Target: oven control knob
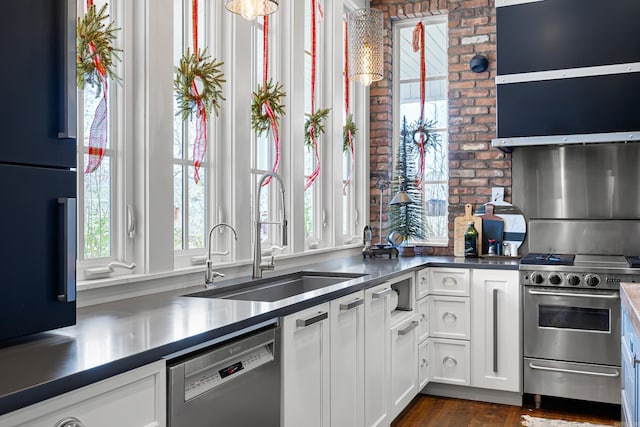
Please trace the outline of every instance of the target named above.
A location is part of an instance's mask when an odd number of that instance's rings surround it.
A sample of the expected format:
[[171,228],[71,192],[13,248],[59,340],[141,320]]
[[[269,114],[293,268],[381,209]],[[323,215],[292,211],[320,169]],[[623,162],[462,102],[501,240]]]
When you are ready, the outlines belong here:
[[600,282],[600,278],[597,275],[593,274],[588,274],[585,278],[585,280],[588,286],[593,287],[594,287],[598,286]]
[[567,282],[572,286],[577,286],[580,282],[580,278],[578,275],[574,274],[569,274],[567,277]]
[[554,273],[549,276],[549,282],[553,285],[558,285],[562,283],[562,278],[559,274],[555,273]]
[[531,274],[531,281],[536,284],[542,284],[544,281],[544,277],[539,273],[535,272]]

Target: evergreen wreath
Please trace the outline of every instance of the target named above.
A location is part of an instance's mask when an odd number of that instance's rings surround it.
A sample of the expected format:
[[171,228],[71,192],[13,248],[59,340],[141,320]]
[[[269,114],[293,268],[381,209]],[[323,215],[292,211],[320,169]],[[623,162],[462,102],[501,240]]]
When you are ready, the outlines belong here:
[[[98,12],[95,5],[91,6],[85,15],[77,20],[76,37],[77,55],[76,59],[77,69],[77,86],[83,90],[86,84],[99,86],[101,82],[101,72],[120,84],[121,80],[115,72],[115,60],[122,61],[118,54],[122,49],[114,48],[114,43],[117,37],[116,33],[121,29],[114,26],[115,22],[111,21],[105,26],[104,21],[108,19],[109,15],[106,10],[109,4],[105,3]],[[100,59],[98,63],[105,67],[102,71],[97,69],[95,59],[96,55]],[[94,49],[92,53],[91,45]]]
[[353,119],[353,114],[349,114],[346,121],[345,125],[343,127],[343,152],[347,152],[350,150],[349,131],[351,134],[352,138],[355,138],[358,129]]
[[252,94],[251,117],[251,128],[259,135],[267,133],[271,128],[271,122],[269,116],[263,107],[267,101],[273,112],[277,126],[279,124],[280,118],[285,115],[285,107],[281,100],[287,96],[283,89],[283,85],[277,82],[275,83],[270,79],[265,85]]
[[[214,59],[212,61],[206,53],[206,49],[193,53],[188,48],[186,52],[181,58],[174,82],[174,88],[179,110],[177,114],[181,114],[183,120],[187,120],[191,115],[197,111],[199,101],[203,104],[205,111],[210,114],[212,109],[217,117],[218,116],[221,102],[225,100],[222,94],[222,84],[226,81],[220,67],[224,64]],[[202,89],[198,97],[193,93],[192,86],[195,79],[199,79],[202,84]]]
[[320,136],[325,133],[324,121],[327,118],[331,108],[323,108],[325,109],[320,109],[313,114],[308,117],[305,123],[304,130],[304,140],[306,146],[312,148],[313,146],[313,141],[310,134],[310,128],[313,127],[313,135],[316,139]]

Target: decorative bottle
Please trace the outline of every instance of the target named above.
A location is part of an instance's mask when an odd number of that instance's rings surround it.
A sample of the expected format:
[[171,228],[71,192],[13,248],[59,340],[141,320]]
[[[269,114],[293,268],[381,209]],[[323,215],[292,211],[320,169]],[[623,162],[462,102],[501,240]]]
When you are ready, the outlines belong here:
[[469,222],[466,230],[464,234],[464,240],[465,242],[464,249],[465,247],[464,254],[465,257],[474,258],[478,257],[477,243],[478,241],[478,231],[476,230],[473,222]]

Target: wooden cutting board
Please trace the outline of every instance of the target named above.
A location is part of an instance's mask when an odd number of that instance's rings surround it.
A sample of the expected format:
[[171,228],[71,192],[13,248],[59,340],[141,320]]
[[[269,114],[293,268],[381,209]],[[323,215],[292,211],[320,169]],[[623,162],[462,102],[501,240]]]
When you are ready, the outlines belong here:
[[464,234],[469,222],[473,222],[475,227],[478,232],[478,237],[477,241],[478,245],[478,254],[481,254],[481,242],[483,241],[482,234],[482,218],[477,216],[472,216],[472,208],[471,204],[465,204],[465,215],[463,216],[456,217],[454,221],[454,256],[464,256]]
[[481,215],[482,221],[483,236],[482,243],[482,254],[488,254],[488,240],[491,239],[495,240],[497,244],[501,244],[503,240],[504,225],[504,221],[501,217],[494,215],[494,204],[487,204],[485,207],[485,214]]

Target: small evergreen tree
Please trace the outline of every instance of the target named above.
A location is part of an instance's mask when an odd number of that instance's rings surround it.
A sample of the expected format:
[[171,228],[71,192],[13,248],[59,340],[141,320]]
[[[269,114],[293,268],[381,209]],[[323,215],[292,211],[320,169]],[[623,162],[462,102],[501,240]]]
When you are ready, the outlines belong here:
[[415,134],[421,130],[426,133],[425,144],[425,155],[433,147],[440,144],[435,134],[428,130],[433,127],[433,123],[428,121],[422,125],[417,121],[408,126],[405,116],[403,119],[395,168],[395,177],[393,181],[391,198],[401,190],[405,190],[414,203],[395,205],[390,206],[390,221],[389,228],[401,233],[405,241],[412,239],[417,239],[421,240],[425,238],[425,227],[423,219],[424,209],[423,194],[417,186],[415,181],[418,170],[419,147],[414,141]]

